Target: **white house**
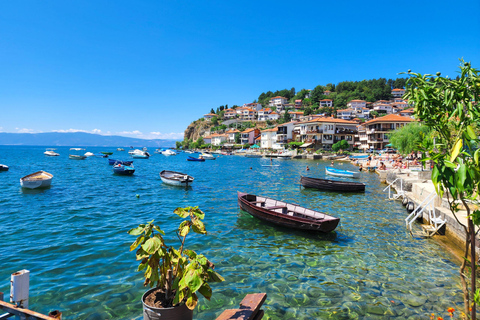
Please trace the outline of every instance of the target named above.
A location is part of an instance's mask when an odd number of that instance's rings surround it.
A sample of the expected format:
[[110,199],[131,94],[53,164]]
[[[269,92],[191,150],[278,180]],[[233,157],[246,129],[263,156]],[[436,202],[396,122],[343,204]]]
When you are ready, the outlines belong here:
[[227,109],[225,110],[224,111],[224,118],[227,119],[235,118],[237,113],[235,109]]
[[273,148],[273,145],[276,141],[277,128],[275,127],[276,128],[266,129],[261,131],[261,140],[260,147],[264,149],[269,149]]
[[352,100],[347,103],[347,108],[358,109],[366,107],[366,101],[362,100]]
[[284,97],[278,96],[271,98],[269,104],[270,107],[276,107],[278,111],[279,110],[283,110],[284,109],[284,105],[288,103],[288,99]]
[[235,135],[238,133],[240,133],[240,131],[236,129],[231,129],[226,132],[227,136],[227,142],[230,143],[235,143]]
[[276,140],[274,144],[273,143],[272,148],[277,149],[284,149],[285,145],[290,141],[292,140],[292,136],[295,125],[298,121],[290,121],[292,122],[285,123],[277,126]]
[[262,105],[259,103],[247,103],[249,104],[245,104],[241,107],[245,108],[249,108],[254,110],[257,111],[261,109],[262,109]]
[[393,113],[393,109],[391,104],[378,104],[374,106],[374,110],[380,113],[392,114]]
[[346,108],[348,109],[338,110],[337,111],[337,117],[341,119],[348,120],[352,119],[356,117],[356,112],[355,110],[351,108]]
[[320,105],[320,107],[332,107],[333,105],[333,100],[329,99],[324,99],[319,101]]
[[280,117],[278,113],[276,112],[271,112],[268,116],[268,120],[278,120]]
[[269,114],[273,113],[271,108],[265,108],[258,111],[258,121],[264,121],[269,120]]
[[250,121],[255,120],[256,116],[256,111],[250,108],[242,107],[238,108],[237,107],[236,111],[239,116],[242,120],[248,120]]
[[217,116],[217,115],[213,113],[208,113],[210,114],[206,114],[205,113],[204,118],[206,121],[211,121],[212,118]]
[[392,96],[396,98],[401,98],[405,93],[405,89],[400,89],[396,88],[391,91]]
[[227,141],[227,136],[229,135],[223,134],[213,134],[211,137],[211,144],[215,146],[220,146],[222,143],[223,142]]

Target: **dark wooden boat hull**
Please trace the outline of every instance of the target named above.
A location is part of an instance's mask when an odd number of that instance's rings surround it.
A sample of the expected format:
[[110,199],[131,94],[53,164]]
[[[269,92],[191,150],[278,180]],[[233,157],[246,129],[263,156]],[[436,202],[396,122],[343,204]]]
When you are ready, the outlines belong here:
[[321,190],[333,191],[348,192],[361,192],[365,191],[365,184],[356,182],[345,181],[331,180],[315,178],[301,176],[300,182],[303,187],[308,188],[315,188]]
[[8,171],[9,169],[9,167],[5,165],[0,165],[0,171]]
[[109,165],[115,165],[113,164],[118,163],[129,166],[134,162],[132,161],[127,161],[111,159],[108,159]]
[[132,167],[129,167],[125,168],[122,164],[122,167],[115,167],[114,165],[113,170],[114,174],[123,175],[133,175],[135,171],[136,170]]
[[[282,202],[264,197],[258,197],[254,195],[242,193],[238,192],[238,203],[241,209],[247,212],[257,218],[270,223],[281,226],[294,229],[315,231],[322,232],[331,232],[338,226],[340,219],[315,211],[311,210],[295,205]],[[285,212],[277,212],[271,207],[258,205],[257,199],[266,199],[266,203],[278,203],[285,204],[286,209]],[[318,218],[309,218],[300,214],[290,215],[291,211],[286,211],[292,209],[296,211],[297,210],[307,212],[312,212],[318,214]],[[283,211],[283,209],[277,208]]]

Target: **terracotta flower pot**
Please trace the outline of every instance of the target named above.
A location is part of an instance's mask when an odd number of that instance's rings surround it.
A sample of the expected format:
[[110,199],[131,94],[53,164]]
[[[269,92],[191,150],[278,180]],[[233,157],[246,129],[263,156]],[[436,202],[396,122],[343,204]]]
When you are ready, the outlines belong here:
[[146,320],[193,320],[193,310],[190,310],[184,303],[178,306],[167,308],[158,308],[149,306],[145,304],[145,298],[153,291],[157,290],[157,288],[153,288],[144,293],[142,297],[143,311],[143,319]]

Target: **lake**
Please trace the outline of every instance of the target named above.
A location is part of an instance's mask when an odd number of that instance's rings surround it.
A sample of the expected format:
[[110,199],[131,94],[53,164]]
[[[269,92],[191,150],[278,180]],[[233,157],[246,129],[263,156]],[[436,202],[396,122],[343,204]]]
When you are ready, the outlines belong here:
[[[128,235],[127,230],[154,219],[167,234],[166,241],[179,244],[174,231],[182,220],[172,212],[176,207],[197,206],[207,214],[204,221],[209,235],[193,235],[187,238],[186,247],[208,256],[226,281],[212,284],[213,294],[211,301],[201,298],[194,314],[194,319],[213,319],[225,309],[235,308],[247,293],[267,292],[268,296],[263,308],[266,314],[265,319],[384,319],[429,318],[431,313],[445,315],[448,307],[462,308],[462,293],[456,260],[443,246],[433,239],[412,238],[405,228],[406,209],[399,202],[389,201],[376,173],[362,172],[359,181],[367,184],[365,193],[333,193],[301,188],[299,184],[300,174],[322,178],[329,162],[308,160],[272,160],[279,167],[261,167],[270,160],[235,156],[221,156],[215,161],[187,162],[185,154],[167,157],[157,153],[147,160],[134,159],[135,172],[134,176],[116,176],[105,158],[90,158],[81,161],[68,159],[69,148],[57,147],[58,157],[44,157],[45,147],[0,146],[0,163],[10,166],[9,172],[1,172],[0,225],[2,244],[0,248],[0,289],[9,297],[11,273],[24,269],[30,270],[30,309],[46,314],[55,309],[62,311],[65,319],[140,319],[142,315],[143,274],[136,271],[138,264],[129,248],[135,237]],[[289,230],[262,222],[238,209],[237,190],[299,204],[340,218],[340,224],[334,233],[322,234]],[[19,178],[39,170],[44,170],[54,175],[51,188],[43,190],[21,190]],[[196,177],[192,187],[187,190],[163,184],[159,176],[161,170],[180,171]],[[117,153],[116,148],[88,148],[85,152],[111,151],[115,159],[130,159],[126,151]],[[341,165],[335,165],[344,169],[356,169],[348,163]]]

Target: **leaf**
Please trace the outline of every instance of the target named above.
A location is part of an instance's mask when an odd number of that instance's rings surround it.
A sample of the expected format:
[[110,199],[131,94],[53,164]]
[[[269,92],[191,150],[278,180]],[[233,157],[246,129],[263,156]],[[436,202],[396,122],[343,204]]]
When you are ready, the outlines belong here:
[[479,155],[480,149],[477,149],[474,154],[474,160],[476,165],[478,166],[479,164]]
[[136,260],[139,260],[149,257],[149,254],[148,253],[144,251],[142,247],[141,247],[137,250],[136,255]]
[[200,270],[196,269],[194,270],[190,270],[186,273],[184,277],[185,281],[185,285],[188,287],[191,292],[195,292],[203,285],[203,281],[200,275]]
[[211,281],[216,282],[221,282],[225,280],[225,279],[216,272],[214,270],[210,269],[207,272],[211,280]]
[[143,227],[139,226],[139,227],[134,228],[128,231],[128,234],[136,236],[137,235],[138,235],[142,234],[145,229],[145,227]]
[[202,221],[197,219],[194,219],[193,222],[193,231],[199,234],[205,234],[207,233],[205,229],[205,227]]
[[149,239],[142,245],[142,249],[146,251],[149,254],[153,254],[160,249],[162,244],[161,243],[160,239],[156,237],[154,237]]
[[464,163],[461,163],[457,172],[458,179],[457,182],[457,189],[461,192],[463,192],[464,188],[464,184],[466,179],[466,167]]
[[477,137],[473,128],[471,125],[468,125],[466,128],[467,136],[468,134],[469,139],[474,140],[478,139],[477,138]]
[[453,163],[447,160],[445,160],[444,163],[447,167],[454,169],[456,169],[457,166]]
[[197,256],[196,252],[192,251],[194,250],[184,249],[184,251],[183,251],[185,254],[186,255],[191,259],[195,259]]
[[147,268],[148,264],[146,261],[145,263],[141,263],[138,267],[137,271],[142,271],[146,266]]
[[159,228],[161,227],[156,226],[152,227],[158,232],[162,234],[163,235],[165,235],[165,232],[164,231]]
[[211,300],[210,299],[212,295],[212,290],[208,283],[204,283],[199,289],[198,292],[202,294],[207,300]]
[[130,251],[132,251],[140,245],[144,241],[145,237],[143,235],[139,237],[138,237],[134,243],[130,246]]
[[480,225],[480,210],[474,210],[470,216],[471,220],[472,220],[473,224],[477,226]]
[[181,217],[181,218],[185,218],[189,216],[189,213],[187,209],[185,208],[176,208],[174,211],[174,213]]
[[454,146],[452,150],[452,153],[450,159],[451,162],[455,161],[455,160],[459,153],[463,145],[463,143],[462,139],[458,139]]
[[201,211],[201,210],[197,208],[199,207],[195,207],[193,211],[193,214],[198,218],[202,220],[204,219],[205,215],[205,213]]
[[193,310],[197,304],[198,300],[194,292],[192,295],[188,297],[186,303],[185,303],[187,307],[191,310]]
[[180,236],[184,237],[185,236],[189,233],[190,229],[191,223],[190,221],[183,221],[180,225],[178,231],[179,229],[179,232]]

